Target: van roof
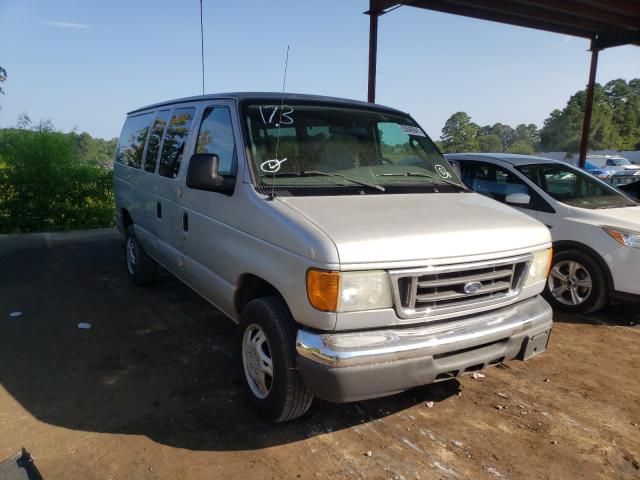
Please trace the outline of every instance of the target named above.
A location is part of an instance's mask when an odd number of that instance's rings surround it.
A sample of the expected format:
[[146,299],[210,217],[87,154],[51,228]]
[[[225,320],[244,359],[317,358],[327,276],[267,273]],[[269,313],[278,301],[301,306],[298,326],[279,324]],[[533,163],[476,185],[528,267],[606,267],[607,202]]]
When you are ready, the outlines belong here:
[[[179,103],[212,100],[216,99],[239,100],[268,100],[281,101],[283,97],[283,93],[273,92],[234,92],[232,93],[225,93],[201,95],[170,100],[153,104],[130,111],[128,115],[148,110]],[[284,93],[284,101],[289,100],[328,103],[333,103],[348,106],[352,106],[372,108],[380,110],[386,110],[390,112],[405,114],[402,111],[381,105],[355,100],[327,96],[289,93]]]

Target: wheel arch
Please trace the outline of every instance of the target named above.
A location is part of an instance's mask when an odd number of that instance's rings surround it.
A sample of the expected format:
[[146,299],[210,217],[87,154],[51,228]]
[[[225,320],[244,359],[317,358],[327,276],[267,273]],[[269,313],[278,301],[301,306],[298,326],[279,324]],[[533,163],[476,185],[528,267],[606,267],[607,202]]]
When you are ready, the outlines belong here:
[[240,277],[236,291],[234,301],[234,305],[239,315],[246,305],[251,301],[257,298],[272,296],[277,296],[286,304],[283,296],[277,288],[269,282],[254,274],[248,273],[244,273]]
[[553,242],[554,254],[564,251],[571,250],[578,250],[588,255],[594,259],[602,269],[605,275],[607,281],[608,291],[614,291],[614,284],[612,275],[608,265],[599,253],[592,248],[586,245],[576,241],[566,240]]
[[132,218],[129,212],[126,208],[121,208],[122,224],[125,231],[128,227],[128,226],[133,224],[134,223]]

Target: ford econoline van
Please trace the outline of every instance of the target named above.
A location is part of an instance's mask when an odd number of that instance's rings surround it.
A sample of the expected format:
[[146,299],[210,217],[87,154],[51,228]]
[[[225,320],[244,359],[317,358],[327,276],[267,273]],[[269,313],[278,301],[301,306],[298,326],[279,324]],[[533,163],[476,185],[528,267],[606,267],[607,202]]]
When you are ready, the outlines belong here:
[[336,402],[347,402],[393,394],[417,386],[450,379],[513,359],[525,360],[546,350],[552,326],[552,310],[541,297],[551,260],[551,236],[546,226],[516,210],[468,190],[420,126],[406,113],[380,105],[320,96],[262,93],[236,93],[194,97],[160,103],[129,112],[120,137],[114,171],[117,226],[124,236],[126,268],[134,285],[151,284],[158,264],[176,276],[240,326],[239,347],[247,390],[258,413],[276,423],[305,414],[314,396]]

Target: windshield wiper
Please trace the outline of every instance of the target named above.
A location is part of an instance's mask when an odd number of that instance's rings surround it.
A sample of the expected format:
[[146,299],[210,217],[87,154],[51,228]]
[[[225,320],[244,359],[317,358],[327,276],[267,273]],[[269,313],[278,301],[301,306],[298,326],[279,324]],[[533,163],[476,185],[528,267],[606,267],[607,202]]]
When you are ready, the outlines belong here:
[[384,173],[376,176],[395,176],[393,177],[402,176],[412,176],[423,177],[443,182],[461,189],[465,191],[469,191],[469,189],[465,186],[444,178],[429,174],[421,172],[405,172],[403,173]]
[[325,172],[314,170],[310,170],[308,171],[294,172],[288,173],[290,172],[277,172],[274,174],[270,173],[264,176],[267,177],[273,175],[277,177],[293,177],[316,176],[322,176],[335,177],[343,179],[358,185],[377,190],[384,192],[386,190],[383,186],[353,179],[342,174]]

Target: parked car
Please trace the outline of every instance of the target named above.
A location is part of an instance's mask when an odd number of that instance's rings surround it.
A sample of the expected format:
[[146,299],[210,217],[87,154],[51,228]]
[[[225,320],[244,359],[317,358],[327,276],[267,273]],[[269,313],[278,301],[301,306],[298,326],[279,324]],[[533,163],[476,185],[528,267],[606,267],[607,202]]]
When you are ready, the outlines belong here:
[[635,165],[627,159],[619,156],[601,155],[587,155],[586,160],[597,168],[601,168],[613,171],[615,175],[621,175],[625,176],[640,173],[640,165]]
[[591,174],[602,180],[606,180],[610,178],[615,172],[615,171],[604,168],[599,168],[589,162],[586,162],[584,169]]
[[338,403],[393,394],[418,385],[444,380],[514,359],[525,360],[546,350],[552,324],[552,309],[539,295],[544,288],[551,258],[549,230],[536,220],[467,190],[427,135],[408,114],[387,107],[328,97],[262,93],[208,95],[159,103],[129,112],[120,137],[114,169],[116,224],[124,236],[126,269],[134,285],[150,284],[159,263],[240,325],[239,343],[245,383],[253,405],[262,416],[275,422],[296,418],[307,411],[314,395]]
[[446,154],[448,160],[457,164],[465,184],[475,191],[495,200],[511,205],[546,224],[551,230],[554,248],[553,264],[544,295],[555,308],[571,312],[592,312],[604,306],[610,298],[638,300],[640,293],[640,205],[629,196],[577,168],[562,162],[533,156],[486,153],[488,154]]

